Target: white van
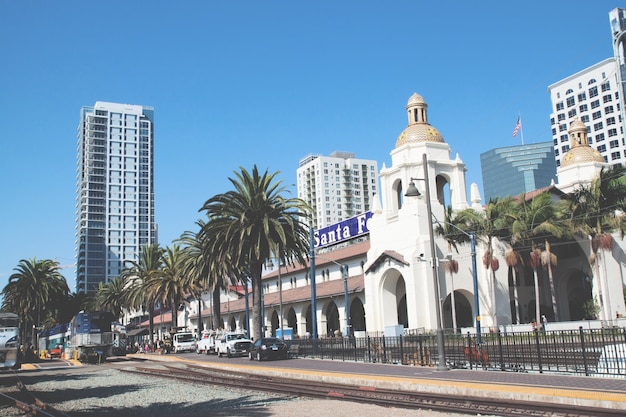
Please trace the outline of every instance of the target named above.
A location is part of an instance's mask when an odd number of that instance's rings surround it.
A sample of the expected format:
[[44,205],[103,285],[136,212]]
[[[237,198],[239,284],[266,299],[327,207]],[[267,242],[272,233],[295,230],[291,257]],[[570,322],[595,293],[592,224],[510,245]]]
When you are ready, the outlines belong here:
[[191,332],[180,332],[173,335],[173,353],[188,352],[192,352],[196,350],[196,342],[195,338]]

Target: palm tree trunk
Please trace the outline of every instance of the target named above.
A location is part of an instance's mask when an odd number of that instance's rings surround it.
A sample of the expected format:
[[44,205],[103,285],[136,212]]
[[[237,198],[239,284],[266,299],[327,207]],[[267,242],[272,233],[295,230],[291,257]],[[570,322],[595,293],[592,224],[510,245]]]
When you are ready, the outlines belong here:
[[220,294],[221,288],[217,285],[213,288],[212,295],[212,299],[213,321],[213,328],[218,330],[221,326],[221,305]]
[[554,317],[555,321],[560,321],[558,305],[557,304],[557,300],[555,286],[553,278],[552,267],[551,263],[548,266],[548,271],[550,286],[551,296],[552,300]]
[[535,292],[535,304],[536,302],[535,311],[535,324],[536,322],[538,326],[540,322],[540,320],[539,322],[541,316],[540,313],[540,305],[539,294],[540,296],[538,278],[537,266],[533,267],[534,282]]
[[200,338],[201,334],[204,329],[202,319],[202,299],[201,295],[197,297],[198,307],[198,338]]
[[176,331],[178,326],[177,325],[177,305],[175,305],[175,301],[172,297],[170,301],[171,307],[171,330]]
[[520,312],[519,296],[518,291],[518,276],[517,269],[516,267],[512,267],[513,281],[513,285],[515,310],[516,316],[516,324],[520,324],[521,321]]
[[263,337],[264,331],[263,333],[264,324],[262,318],[262,299],[261,266],[261,262],[251,263],[251,272],[253,295],[252,336],[253,340]]
[[454,277],[454,272],[450,272],[451,280],[451,300],[452,320],[453,330],[456,335],[457,329],[457,322],[456,313],[455,298]]
[[154,342],[154,321],[153,310],[154,306],[152,303],[148,305],[149,324],[149,328],[150,340],[153,344]]

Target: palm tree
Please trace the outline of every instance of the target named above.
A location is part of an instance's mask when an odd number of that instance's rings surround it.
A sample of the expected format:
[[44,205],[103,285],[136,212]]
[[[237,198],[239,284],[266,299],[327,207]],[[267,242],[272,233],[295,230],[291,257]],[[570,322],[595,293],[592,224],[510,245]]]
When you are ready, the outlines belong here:
[[170,247],[166,247],[165,251],[162,258],[163,266],[159,274],[155,274],[147,278],[144,285],[148,293],[164,305],[169,303],[171,310],[171,330],[175,330],[178,327],[177,318],[178,307],[188,293],[193,283],[184,273],[184,264],[185,260],[183,252],[179,244],[174,244]]
[[550,242],[547,240],[545,240],[544,250],[541,253],[541,264],[547,269],[548,273],[550,288],[552,304],[553,306],[554,320],[558,322],[560,319],[559,311],[557,303],[556,290],[554,282],[553,273],[553,267],[557,267],[557,256],[551,252],[550,247]]
[[[573,226],[576,233],[583,236],[589,236],[591,240],[591,248],[590,263],[594,265],[595,275],[598,279],[601,288],[607,277],[602,277],[597,261],[598,257],[604,259],[604,252],[613,249],[613,239],[611,233],[617,231],[623,236],[624,228],[623,216],[626,211],[626,169],[621,165],[616,165],[609,168],[603,168],[595,179],[589,185],[581,185],[574,191],[569,199],[569,207]],[[607,320],[613,317],[609,305],[605,305],[602,310]],[[608,301],[608,296],[604,298]]]
[[515,251],[511,246],[505,253],[505,260],[509,269],[510,269],[512,275],[513,297],[515,308],[515,320],[516,324],[520,324],[521,320],[519,300],[518,289],[518,267],[520,258],[519,257],[519,253]]
[[195,223],[199,226],[199,231],[195,233],[187,231],[181,237],[178,241],[184,245],[184,273],[190,277],[196,277],[192,280],[194,284],[188,289],[198,302],[198,310],[199,332],[203,330],[201,311],[201,294],[207,290],[211,292],[212,306],[213,313],[212,318],[212,328],[219,328],[221,325],[221,313],[220,309],[221,301],[220,296],[222,290],[226,290],[230,284],[234,284],[234,278],[229,278],[228,271],[233,269],[224,267],[224,262],[213,254],[211,239],[204,233],[206,224],[203,220],[199,220]]
[[510,214],[514,211],[515,203],[511,197],[501,199],[490,199],[483,213],[479,213],[472,209],[468,209],[464,210],[458,214],[458,221],[465,223],[470,229],[476,231],[477,239],[481,241],[485,246],[485,252],[483,256],[483,265],[485,266],[489,281],[491,285],[492,310],[493,322],[496,327],[498,325],[497,316],[496,280],[495,273],[499,268],[499,261],[494,255],[493,243],[495,239],[503,240],[509,234],[511,218]]
[[464,243],[469,240],[469,235],[462,230],[463,223],[459,222],[455,216],[453,211],[452,206],[448,205],[445,210],[443,223],[438,222],[435,231],[438,235],[443,237],[446,241],[448,245],[448,261],[444,266],[445,271],[449,273],[451,278],[451,299],[452,321],[453,330],[456,334],[457,329],[456,306],[454,280],[454,276],[458,271],[458,261],[452,258],[452,248],[458,253],[458,249],[457,244]]
[[128,280],[123,276],[115,278],[107,283],[100,283],[99,288],[95,296],[95,306],[98,311],[107,311],[111,313],[115,320],[119,320],[123,310],[127,305],[126,299],[128,295]]
[[58,307],[60,302],[68,297],[69,288],[65,279],[60,271],[58,262],[50,260],[39,260],[33,258],[29,260],[22,259],[15,269],[16,272],[9,277],[9,281],[2,292],[3,298],[2,307],[3,311],[12,311],[19,315],[24,330],[22,335],[25,336],[29,325],[35,328],[39,328],[47,315]]
[[223,261],[231,276],[239,274],[243,271],[251,278],[253,291],[253,318],[252,335],[255,340],[262,336],[261,276],[264,263],[271,258],[276,258],[281,247],[283,259],[292,264],[296,262],[305,263],[308,249],[308,229],[304,222],[310,212],[310,208],[303,200],[296,198],[284,198],[282,195],[286,190],[281,181],[274,181],[279,172],[270,174],[267,170],[261,176],[255,164],[251,173],[242,167],[240,172],[235,172],[236,179],[228,178],[236,189],[215,196],[206,201],[200,210],[206,212],[208,219],[203,231],[211,242],[211,255],[216,257],[216,261]]
[[147,283],[151,277],[158,276],[161,272],[163,265],[162,259],[163,249],[157,244],[153,244],[142,247],[138,262],[131,261],[131,266],[122,271],[121,276],[128,280],[127,308],[134,309],[147,310],[149,315],[149,330],[151,341],[154,342],[153,338],[154,332],[154,321],[153,312],[155,307],[156,301],[155,297],[148,290]]
[[[546,191],[528,199],[523,193],[513,214],[513,221],[511,225],[511,234],[509,242],[520,254],[524,250],[530,249],[527,256],[528,263],[533,269],[535,283],[535,321],[539,320],[541,316],[540,307],[540,293],[538,281],[537,267],[541,265],[541,255],[540,244],[554,238],[561,238],[569,235],[569,227],[564,220],[566,212],[562,201],[554,202],[550,193]],[[549,285],[554,286],[553,281]]]

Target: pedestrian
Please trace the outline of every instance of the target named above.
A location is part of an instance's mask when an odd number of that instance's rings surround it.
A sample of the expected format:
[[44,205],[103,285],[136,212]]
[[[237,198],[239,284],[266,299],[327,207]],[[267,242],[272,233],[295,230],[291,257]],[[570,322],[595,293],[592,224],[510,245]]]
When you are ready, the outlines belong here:
[[542,315],[541,317],[542,325],[542,329],[545,333],[546,330],[547,324],[548,323],[547,319],[545,315]]

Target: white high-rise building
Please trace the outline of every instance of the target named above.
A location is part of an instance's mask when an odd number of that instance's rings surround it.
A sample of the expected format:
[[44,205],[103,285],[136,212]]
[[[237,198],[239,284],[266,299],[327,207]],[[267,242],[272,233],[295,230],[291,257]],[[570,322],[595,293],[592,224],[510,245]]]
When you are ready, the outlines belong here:
[[153,147],[154,129],[154,111],[152,107],[102,102],[96,102],[94,106],[82,107],[78,132],[76,224],[76,250],[77,262],[76,293],[92,293],[98,290],[98,285],[118,276],[125,267],[129,266],[128,261],[138,261],[141,247],[158,242],[154,217]]
[[623,127],[622,129],[621,113],[623,106],[623,100],[619,87],[616,62],[614,58],[608,58],[549,86],[548,90],[550,94],[552,104],[551,121],[553,142],[557,167],[561,165],[561,161],[566,152],[575,145],[569,142],[568,128],[577,118],[586,125],[588,130],[588,141],[590,146],[596,149],[608,164],[624,164],[626,160]]
[[339,222],[370,210],[373,203],[373,196],[377,191],[377,175],[378,171],[377,162],[373,160],[356,159],[354,153],[336,151],[327,156],[311,154],[301,159],[297,171],[297,179],[298,197],[307,202],[314,210],[313,227],[317,229]]

